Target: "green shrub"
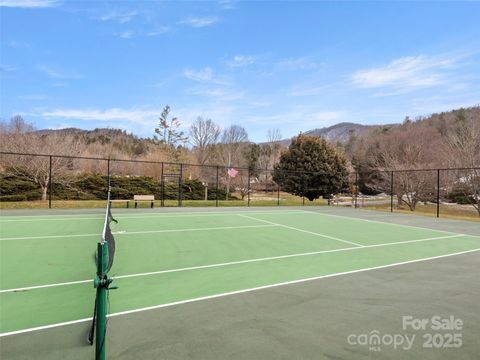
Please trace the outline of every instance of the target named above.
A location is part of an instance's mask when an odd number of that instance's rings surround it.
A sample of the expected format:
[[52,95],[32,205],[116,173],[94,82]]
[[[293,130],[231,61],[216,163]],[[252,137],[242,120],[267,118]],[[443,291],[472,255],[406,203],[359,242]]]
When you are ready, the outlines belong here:
[[41,200],[42,195],[40,190],[35,190],[26,192],[23,194],[26,198],[26,200],[31,201],[37,200]]
[[0,201],[26,201],[27,199],[26,195],[20,194],[16,194],[18,195],[0,195]]
[[[56,200],[106,200],[107,196],[107,192],[108,180],[107,176],[96,174],[83,174],[74,178],[66,179],[53,178],[52,187],[52,197]],[[153,194],[157,200],[160,199],[161,189],[160,181],[150,177],[140,176],[136,177],[126,176],[111,176],[111,199],[133,199],[134,195],[142,195]],[[14,201],[37,200],[41,200],[41,191],[39,186],[35,182],[17,177],[12,175],[0,174],[1,201]],[[205,190],[201,181],[195,180],[185,179],[182,185],[182,198],[185,200],[204,200],[205,194]],[[179,183],[164,183],[164,199],[169,200],[174,200],[178,199],[179,193]],[[208,200],[215,200],[217,196],[217,190],[214,188],[208,188]],[[218,199],[223,201],[226,197],[225,189],[218,188]],[[234,196],[230,195],[228,199],[235,200],[239,200]]]
[[456,185],[448,194],[446,198],[455,203],[464,205],[472,203],[474,199],[473,198],[473,193],[472,195],[468,195],[468,190],[466,186],[464,185]]
[[38,191],[40,194],[40,186],[32,181],[28,180],[12,175],[4,174],[0,174],[0,187],[1,195],[13,195],[25,192],[32,191]]

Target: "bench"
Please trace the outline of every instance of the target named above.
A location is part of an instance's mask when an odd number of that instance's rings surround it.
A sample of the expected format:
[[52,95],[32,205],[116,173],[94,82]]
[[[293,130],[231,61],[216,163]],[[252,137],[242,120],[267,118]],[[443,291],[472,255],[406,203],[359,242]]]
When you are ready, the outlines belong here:
[[[137,208],[139,202],[150,202],[150,207],[153,208],[154,206],[154,199],[155,201],[154,195],[134,195],[135,208]],[[126,203],[126,208],[129,208],[129,204],[131,200],[119,199],[117,200],[110,200],[110,205],[115,202],[120,203]]]
[[138,202],[145,202],[149,201],[150,203],[150,207],[153,208],[154,206],[154,199],[155,201],[154,195],[134,195],[135,207],[136,209],[137,207]]

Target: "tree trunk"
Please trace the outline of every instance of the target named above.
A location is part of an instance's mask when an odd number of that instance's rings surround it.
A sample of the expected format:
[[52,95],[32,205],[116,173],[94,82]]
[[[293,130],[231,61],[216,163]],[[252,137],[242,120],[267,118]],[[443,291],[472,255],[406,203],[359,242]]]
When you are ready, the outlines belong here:
[[48,186],[41,185],[42,197],[42,199],[43,201],[47,200],[47,194]]
[[397,196],[397,208],[400,208],[401,204],[402,206],[403,200],[403,194],[399,194],[395,195]]
[[39,185],[41,186],[42,195],[42,199],[43,201],[47,200],[47,194],[49,187],[50,180],[48,176],[47,177],[47,178],[42,181]]
[[476,205],[475,203],[473,203],[473,207],[477,210],[479,217],[480,215],[480,201],[477,201]]

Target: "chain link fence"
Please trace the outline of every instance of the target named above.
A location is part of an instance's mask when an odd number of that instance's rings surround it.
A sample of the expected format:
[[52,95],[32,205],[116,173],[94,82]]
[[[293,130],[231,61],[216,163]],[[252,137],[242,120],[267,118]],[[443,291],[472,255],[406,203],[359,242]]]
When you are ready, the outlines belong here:
[[[108,178],[111,177],[111,198],[113,207],[250,206],[304,206],[319,205],[342,206],[389,211],[413,212],[435,216],[447,216],[480,219],[480,168],[456,168],[371,171],[350,173],[346,184],[341,192],[311,201],[295,194],[307,194],[318,192],[314,185],[319,181],[310,181],[323,174],[295,172],[297,176],[294,185],[280,180],[281,176],[272,169],[254,169],[208,165],[185,164],[155,161],[146,161],[34,154],[0,152],[0,208],[43,208],[102,207],[106,199]],[[134,201],[137,195],[149,196],[149,200]]]

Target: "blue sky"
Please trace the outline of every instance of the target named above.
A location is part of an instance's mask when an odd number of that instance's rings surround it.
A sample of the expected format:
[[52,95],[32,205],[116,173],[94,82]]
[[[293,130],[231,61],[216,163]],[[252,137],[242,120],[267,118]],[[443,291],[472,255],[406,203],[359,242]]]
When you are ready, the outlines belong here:
[[302,131],[346,121],[368,124],[400,122],[406,116],[414,117],[480,103],[480,2],[322,2],[226,1],[204,2],[104,1],[0,0],[1,40],[0,68],[1,72],[1,118],[5,120],[18,113],[38,128],[76,127],[90,129],[97,127],[121,128],[140,136],[150,137],[163,107],[168,103],[185,128],[198,116],[212,119],[224,127],[233,124],[244,125],[253,141],[264,141],[269,128],[279,128],[285,138]]

